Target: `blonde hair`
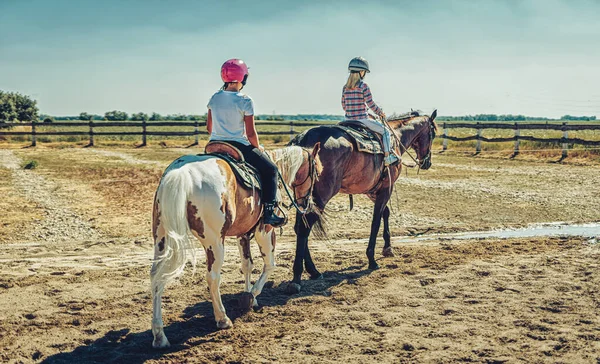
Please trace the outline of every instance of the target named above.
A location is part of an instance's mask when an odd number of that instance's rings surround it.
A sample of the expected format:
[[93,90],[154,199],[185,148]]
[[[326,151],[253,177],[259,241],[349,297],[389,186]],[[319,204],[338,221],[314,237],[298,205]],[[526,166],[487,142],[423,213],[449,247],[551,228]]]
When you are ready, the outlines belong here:
[[351,89],[355,88],[361,79],[360,73],[358,72],[351,72],[348,77],[347,81],[344,87],[346,89]]

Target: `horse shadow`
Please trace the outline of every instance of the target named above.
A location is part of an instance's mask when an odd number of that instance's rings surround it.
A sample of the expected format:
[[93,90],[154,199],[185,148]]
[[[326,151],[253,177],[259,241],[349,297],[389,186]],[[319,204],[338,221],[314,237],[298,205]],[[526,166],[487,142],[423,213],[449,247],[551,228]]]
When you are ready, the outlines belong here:
[[[203,301],[187,307],[180,316],[183,320],[170,323],[163,328],[171,344],[169,348],[161,350],[152,349],[151,345],[153,338],[151,330],[140,332],[132,332],[128,329],[114,330],[108,331],[102,337],[84,344],[69,352],[60,353],[47,357],[41,363],[125,363],[136,364],[143,363],[149,360],[163,358],[164,355],[177,352],[217,340],[209,335],[218,331],[215,324],[212,305],[210,301]],[[322,295],[327,296],[331,295],[330,289],[341,284],[345,281],[353,285],[355,280],[370,273],[366,267],[355,265],[335,271],[323,272],[323,279],[304,281],[302,291],[298,294],[290,295],[286,292],[287,282],[283,282],[275,287],[272,281],[268,281],[258,299],[260,311],[263,307],[285,306],[292,299],[310,296]],[[242,292],[234,294],[223,294],[222,299],[228,314],[233,323],[248,312],[239,303]]]

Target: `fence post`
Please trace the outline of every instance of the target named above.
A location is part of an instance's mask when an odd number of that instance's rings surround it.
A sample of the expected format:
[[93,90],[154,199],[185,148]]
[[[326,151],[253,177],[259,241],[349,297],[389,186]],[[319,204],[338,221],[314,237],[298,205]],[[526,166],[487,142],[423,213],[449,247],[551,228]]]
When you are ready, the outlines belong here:
[[36,121],[34,120],[32,120],[32,142],[31,146],[34,147],[37,145],[36,127]]
[[195,120],[194,130],[195,136],[194,144],[192,145],[199,145],[199,120]]
[[294,121],[292,120],[290,120],[290,140],[292,140],[294,136]]
[[563,159],[567,157],[568,153],[568,131],[566,127],[567,127],[567,122],[563,122],[563,138],[565,142],[563,143],[562,144],[562,157]]
[[481,122],[477,122],[477,135],[476,152],[477,154],[481,152],[481,139],[482,129],[480,123]]
[[514,146],[514,151],[513,155],[516,156],[518,153],[519,155],[519,151],[520,139],[519,141],[520,131],[519,126],[517,122],[515,122],[515,128],[514,137],[515,141]]
[[448,136],[448,131],[447,126],[445,121],[443,124],[443,134],[442,136],[443,140],[442,151],[446,151],[447,150],[448,140],[446,137]]
[[89,142],[88,146],[94,146],[94,138],[93,125],[93,121],[91,118],[89,121]]
[[142,142],[141,146],[146,146],[147,144],[147,134],[146,136],[147,128],[146,121],[144,118],[142,121]]

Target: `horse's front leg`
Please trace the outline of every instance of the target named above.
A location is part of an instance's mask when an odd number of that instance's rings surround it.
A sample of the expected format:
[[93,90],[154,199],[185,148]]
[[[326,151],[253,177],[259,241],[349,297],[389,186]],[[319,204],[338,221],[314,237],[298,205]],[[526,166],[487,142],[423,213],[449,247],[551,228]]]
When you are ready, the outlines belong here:
[[375,260],[374,255],[375,247],[378,234],[381,225],[382,215],[384,210],[387,206],[390,196],[388,189],[383,189],[379,191],[376,197],[372,222],[370,235],[369,242],[366,253],[369,261],[369,269],[378,269],[379,267]]
[[[295,258],[293,266],[293,279],[288,286],[288,293],[292,294],[299,293],[301,289],[301,279],[304,269],[303,265],[308,251],[308,239],[313,225],[316,221],[316,217],[313,212],[306,215],[305,214],[307,225],[302,215],[298,212],[296,216],[295,230],[297,237]],[[318,273],[311,258],[309,263],[308,261],[306,265],[315,271],[308,273]]]
[[247,235],[243,235],[245,236],[240,237],[238,246],[241,259],[241,271],[244,276],[245,282],[244,288],[244,292],[250,292],[251,288],[251,274],[253,267],[253,262],[250,250],[250,237]]
[[394,257],[395,255],[391,246],[391,237],[389,225],[390,210],[388,205],[386,205],[382,213],[384,228],[383,232],[384,244],[382,255],[385,257]]
[[275,230],[269,226],[266,230],[264,226],[261,226],[256,232],[256,240],[259,246],[259,249],[264,262],[263,272],[259,278],[252,287],[250,291],[252,300],[251,303],[253,307],[257,307],[258,305],[256,298],[261,293],[264,286],[271,273],[272,273],[275,267],[275,257],[274,253],[276,242],[276,237]]

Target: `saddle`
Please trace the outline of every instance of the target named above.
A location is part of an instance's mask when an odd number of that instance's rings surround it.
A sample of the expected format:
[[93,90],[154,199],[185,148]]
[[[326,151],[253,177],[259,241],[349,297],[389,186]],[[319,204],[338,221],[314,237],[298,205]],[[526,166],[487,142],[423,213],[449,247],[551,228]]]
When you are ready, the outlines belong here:
[[220,158],[226,161],[232,169],[236,177],[237,181],[247,188],[261,190],[261,183],[259,174],[256,168],[246,162],[245,161],[243,155],[239,149],[229,143],[221,141],[210,141],[205,148],[205,155],[212,155]]
[[384,154],[382,140],[382,136],[363,126],[359,121],[345,120],[332,127],[345,131],[353,141],[358,151],[373,154]]

